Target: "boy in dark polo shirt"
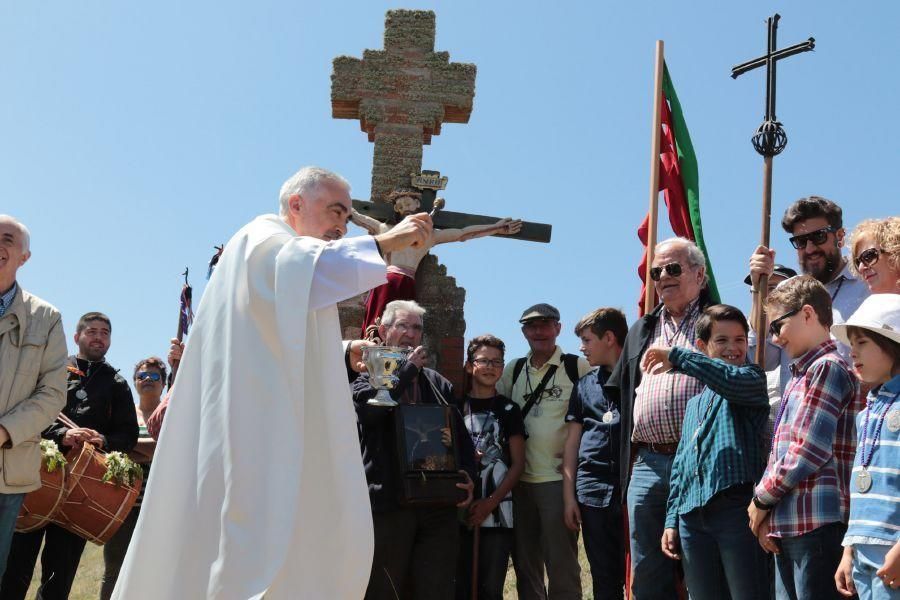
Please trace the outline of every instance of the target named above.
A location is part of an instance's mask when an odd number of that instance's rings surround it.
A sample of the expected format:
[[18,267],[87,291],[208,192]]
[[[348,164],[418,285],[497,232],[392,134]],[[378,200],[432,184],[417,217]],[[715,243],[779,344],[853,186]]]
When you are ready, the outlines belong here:
[[622,599],[625,578],[625,546],[619,482],[618,450],[620,441],[620,424],[619,407],[604,395],[602,387],[619,358],[628,329],[624,314],[617,309],[601,308],[586,315],[575,327],[575,333],[581,340],[581,351],[594,369],[579,380],[572,393],[566,418],[567,430],[563,464],[564,490],[564,519],[567,527],[576,532],[581,527],[586,554],[590,565],[595,599]]

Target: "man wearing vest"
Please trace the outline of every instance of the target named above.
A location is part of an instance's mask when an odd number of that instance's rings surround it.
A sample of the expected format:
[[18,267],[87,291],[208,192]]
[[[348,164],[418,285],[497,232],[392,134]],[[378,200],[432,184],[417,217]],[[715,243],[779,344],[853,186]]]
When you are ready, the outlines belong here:
[[[523,600],[547,600],[578,599],[582,597],[577,549],[577,534],[565,527],[561,465],[566,429],[565,417],[574,384],[592,369],[586,360],[571,354],[564,354],[556,342],[561,329],[559,310],[548,304],[538,304],[525,310],[520,319],[523,332],[531,351],[524,357],[508,363],[497,386],[498,392],[516,402],[522,410],[526,432],[526,451],[525,470],[513,494],[515,533],[514,565],[516,573],[518,597]],[[546,566],[549,589],[543,585]]]

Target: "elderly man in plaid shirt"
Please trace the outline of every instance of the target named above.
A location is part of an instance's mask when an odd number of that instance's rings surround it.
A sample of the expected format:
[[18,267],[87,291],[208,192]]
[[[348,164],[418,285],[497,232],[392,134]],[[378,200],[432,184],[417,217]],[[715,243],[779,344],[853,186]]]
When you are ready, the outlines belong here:
[[661,552],[660,541],[664,528],[671,470],[681,431],[687,401],[703,389],[703,383],[688,374],[679,372],[643,373],[640,363],[646,349],[655,346],[678,346],[697,351],[695,326],[700,313],[707,306],[705,256],[694,243],[684,238],[672,238],[657,245],[650,275],[662,303],[635,323],[628,332],[620,359],[604,387],[604,391],[620,408],[622,440],[619,452],[621,489],[627,505],[629,525],[632,568],[632,593],[635,600],[670,600],[676,596],[675,564]]
[[841,598],[828,574],[836,570],[842,555],[841,541],[847,526],[850,476],[855,448],[855,416],[859,409],[860,389],[858,379],[839,355],[829,332],[832,321],[831,298],[824,286],[810,276],[801,276],[782,283],[769,297],[766,310],[770,312],[772,337],[794,360],[791,365],[792,376],[782,398],[767,466],[748,508],[751,527],[765,549],[776,554],[776,592],[779,599],[811,599]]

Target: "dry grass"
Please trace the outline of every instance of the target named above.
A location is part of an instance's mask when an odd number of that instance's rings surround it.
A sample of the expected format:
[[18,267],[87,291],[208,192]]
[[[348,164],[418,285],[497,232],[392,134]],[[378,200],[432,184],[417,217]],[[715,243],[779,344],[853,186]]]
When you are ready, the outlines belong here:
[[[70,600],[96,600],[99,596],[100,582],[103,570],[103,561],[102,548],[91,543],[87,543],[70,596]],[[579,539],[579,560],[582,570],[581,574],[583,593],[583,598],[590,600],[593,596],[591,586],[589,568],[583,548]],[[515,587],[515,575],[511,565],[507,577],[503,598],[512,600],[516,598]],[[34,600],[40,576],[38,566],[27,600]]]

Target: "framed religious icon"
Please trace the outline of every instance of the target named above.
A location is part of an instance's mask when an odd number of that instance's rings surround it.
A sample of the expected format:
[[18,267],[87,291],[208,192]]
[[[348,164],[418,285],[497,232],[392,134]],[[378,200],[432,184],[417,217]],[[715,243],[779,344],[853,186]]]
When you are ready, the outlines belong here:
[[452,506],[465,499],[465,491],[455,486],[464,480],[459,473],[459,449],[456,443],[457,423],[452,414],[453,408],[444,405],[404,404],[394,409],[397,457],[399,462],[400,483],[399,488],[401,504],[427,506]]

